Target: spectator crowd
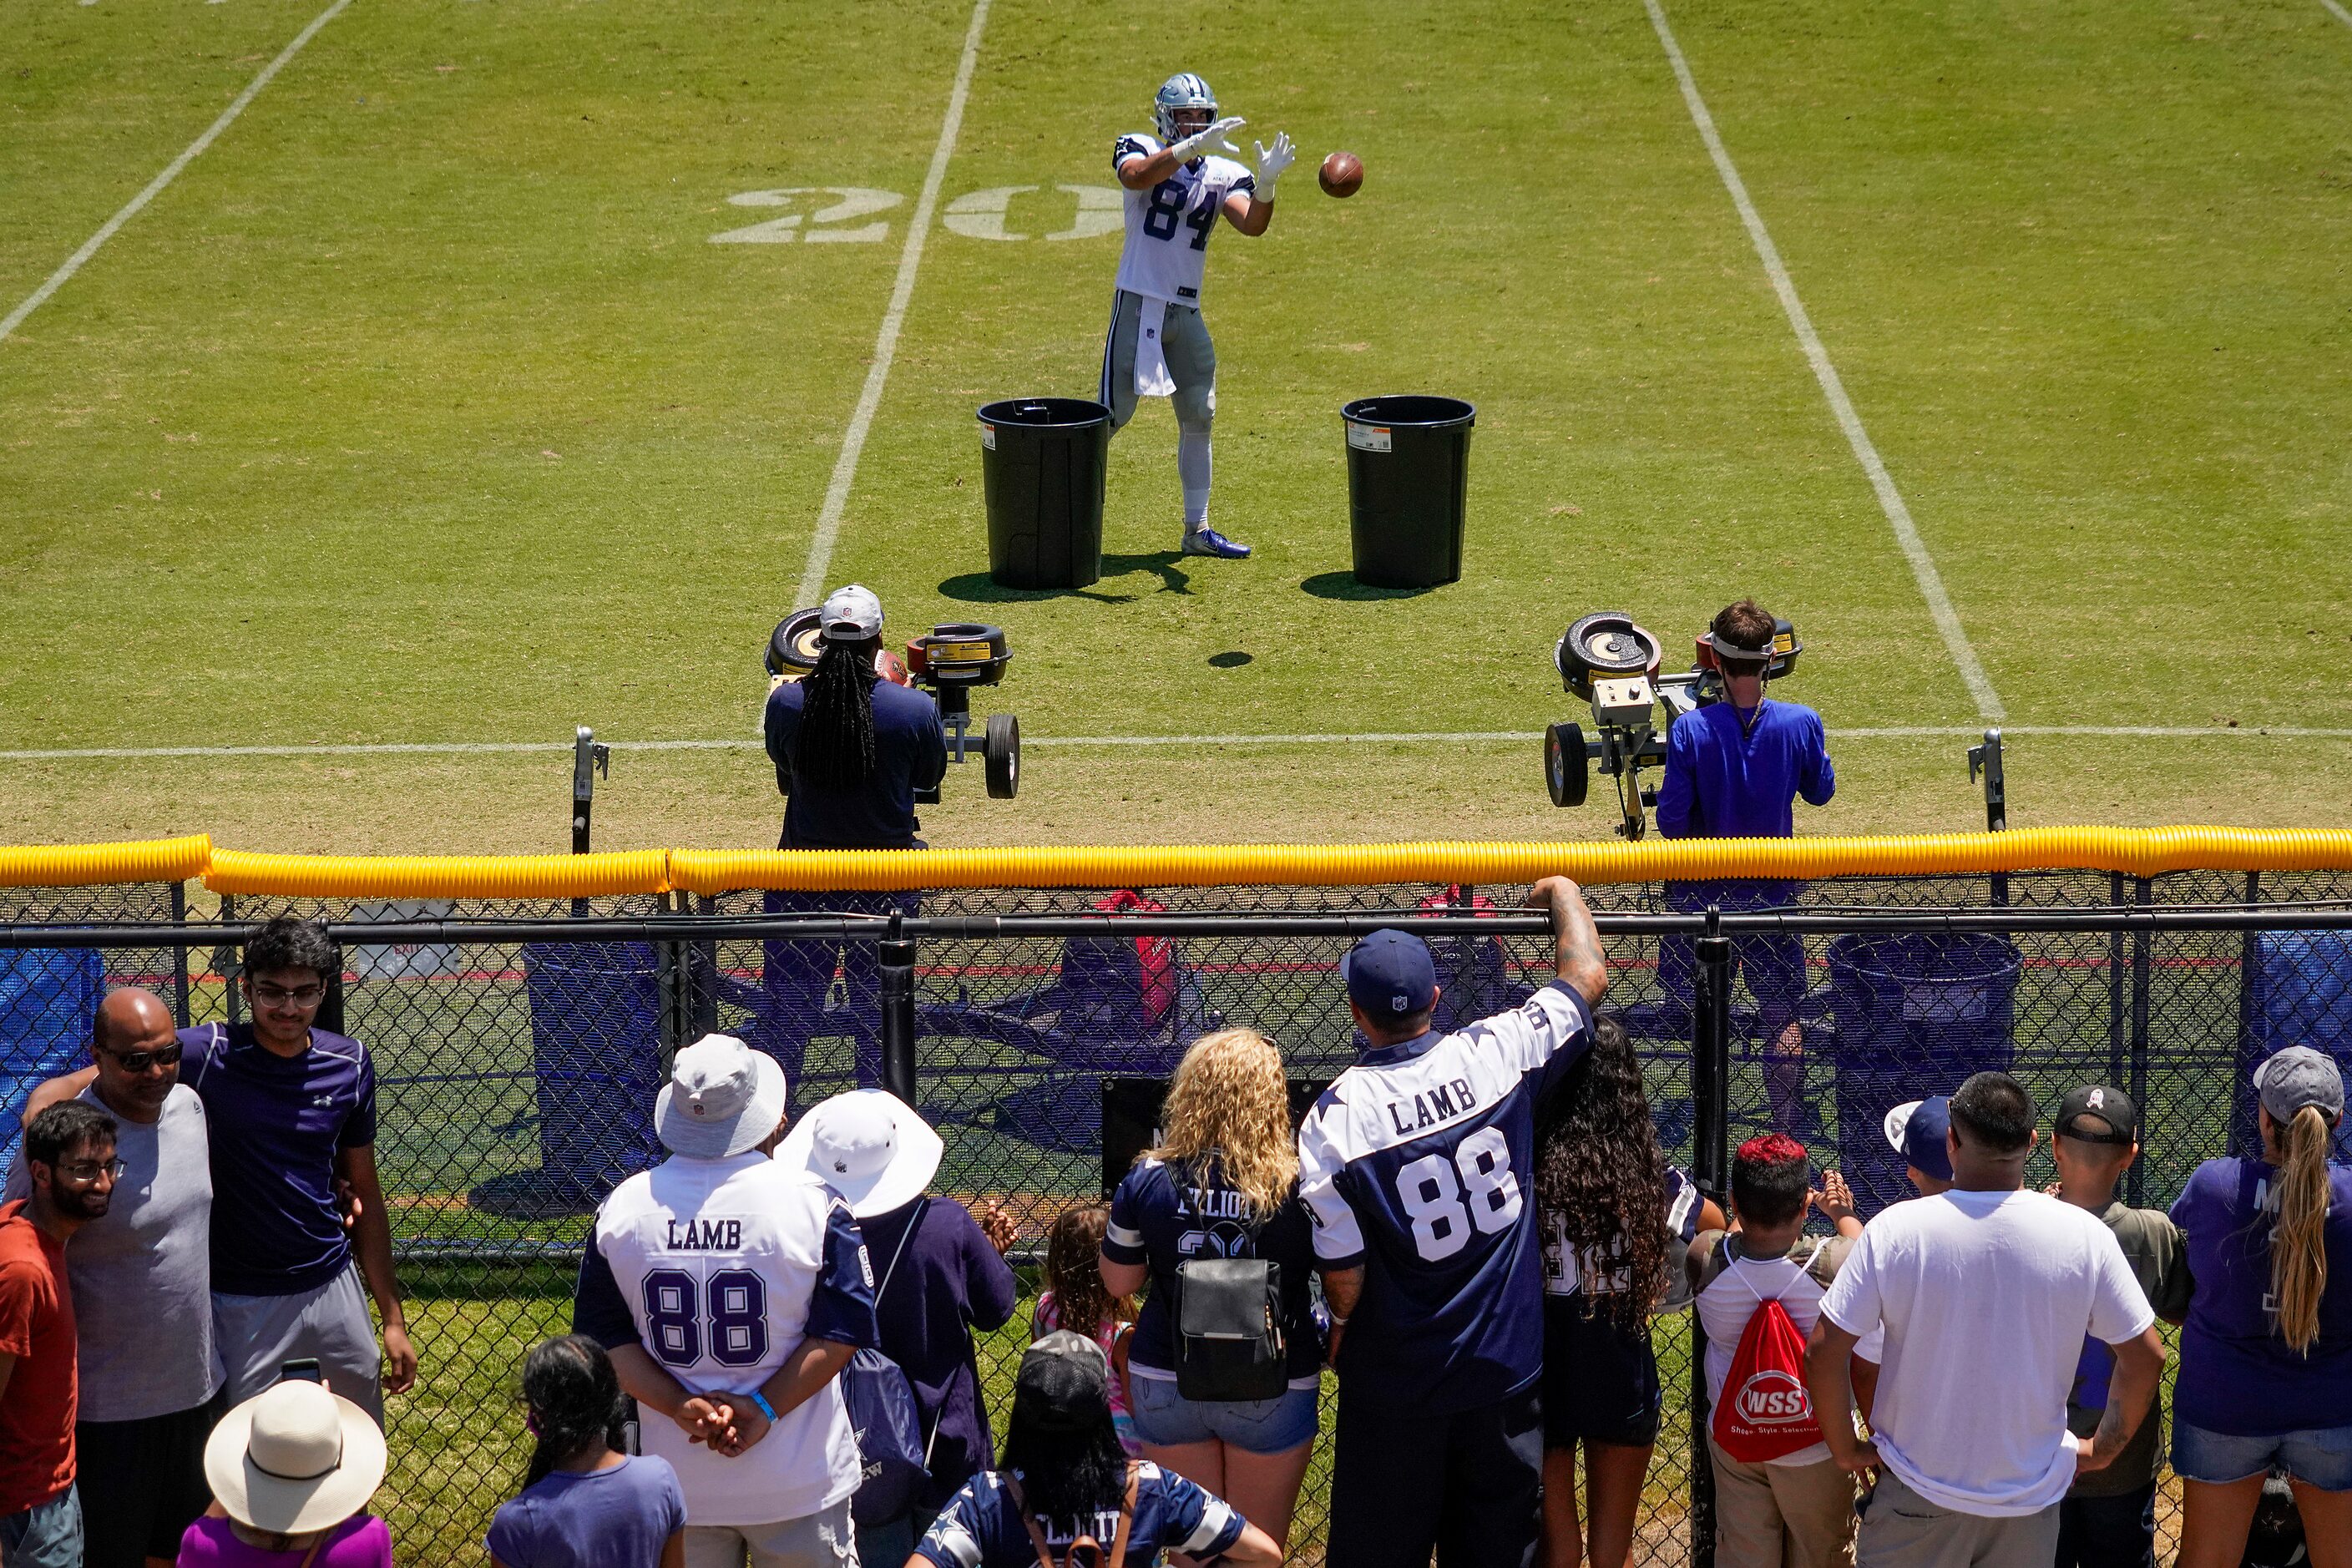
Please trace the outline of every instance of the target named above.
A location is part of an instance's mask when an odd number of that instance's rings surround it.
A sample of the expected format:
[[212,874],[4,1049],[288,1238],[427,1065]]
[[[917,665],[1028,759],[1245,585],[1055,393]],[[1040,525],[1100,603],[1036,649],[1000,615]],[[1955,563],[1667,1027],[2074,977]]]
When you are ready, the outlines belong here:
[[[579,1271],[571,1333],[534,1346],[518,1369],[529,1468],[482,1543],[499,1568],[959,1568],[1285,1562],[1310,1452],[1327,1430],[1334,1471],[1326,1561],[1339,1568],[1619,1568],[1632,1561],[1664,1401],[1651,1321],[1689,1310],[1702,1350],[1716,1562],[1749,1568],[2154,1565],[2166,1323],[2179,1325],[2168,1458],[2183,1489],[2183,1568],[2236,1568],[2292,1518],[2316,1568],[2352,1566],[2352,1178],[2332,1157],[2345,1088],[2328,1056],[2289,1047],[2253,1075],[2260,1149],[2199,1165],[2168,1213],[2117,1200],[2142,1142],[2141,1109],[2114,1084],[2074,1087],[2046,1127],[2026,1087],[2001,1071],[1886,1110],[1883,1132],[1916,1195],[1864,1215],[1838,1171],[1817,1168],[1794,1123],[1742,1142],[1720,1194],[1664,1160],[1634,1042],[1601,1005],[1610,977],[1593,921],[1573,883],[1549,878],[1530,896],[1554,929],[1550,981],[1497,1015],[1441,1026],[1437,964],[1420,937],[1389,929],[1357,941],[1341,969],[1360,1054],[1297,1120],[1276,1044],[1244,1027],[1196,1040],[1172,1074],[1153,1142],[1110,1194],[1052,1217],[1009,1405],[992,1415],[978,1346],[1021,1313],[1013,1215],[940,1188],[942,1138],[891,1093],[859,1089],[790,1116],[786,1068],[724,1034],[679,1049],[652,1110],[666,1158],[604,1198]],[[282,918],[253,934],[237,980],[250,1023],[181,1030],[152,994],[118,988],[97,1009],[90,1066],[34,1093],[0,1214],[0,1568],[384,1568],[397,1546],[370,1503],[385,1476],[384,1402],[416,1381],[375,1160],[375,1074],[366,1047],[316,1023],[336,959],[320,928]],[[1776,1111],[1801,1045],[1773,1035]],[[2058,1180],[2035,1191],[2026,1166],[2046,1141]]]

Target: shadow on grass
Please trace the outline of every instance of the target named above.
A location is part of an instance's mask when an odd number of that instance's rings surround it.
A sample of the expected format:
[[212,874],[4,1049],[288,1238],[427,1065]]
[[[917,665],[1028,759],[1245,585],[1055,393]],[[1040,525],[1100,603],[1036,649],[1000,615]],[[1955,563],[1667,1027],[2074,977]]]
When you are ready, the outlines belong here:
[[1431,587],[1403,588],[1386,588],[1362,584],[1350,572],[1334,571],[1306,578],[1300,585],[1303,591],[1314,596],[1329,600],[1353,602],[1391,600],[1412,598],[1433,591]]
[[[1000,585],[987,572],[964,574],[940,582],[938,591],[948,599],[978,604],[1025,603],[1073,597],[1110,604],[1133,603],[1144,595],[1111,592],[1098,585],[1069,588],[1026,589]],[[1178,564],[1186,558],[1177,550],[1129,554],[1107,553],[1101,557],[1102,579],[1108,580],[1140,572],[1150,572],[1160,577],[1160,586],[1150,592],[1190,595],[1190,575]]]

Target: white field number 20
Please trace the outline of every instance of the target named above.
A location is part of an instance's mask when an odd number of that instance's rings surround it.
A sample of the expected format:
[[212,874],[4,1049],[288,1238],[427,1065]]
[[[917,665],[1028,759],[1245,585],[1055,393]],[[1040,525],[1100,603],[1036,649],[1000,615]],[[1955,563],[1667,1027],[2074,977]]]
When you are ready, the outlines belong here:
[[1524,1205],[1520,1186],[1510,1166],[1508,1145],[1501,1131],[1489,1125],[1464,1139],[1451,1157],[1433,1152],[1400,1168],[1395,1181],[1402,1208],[1411,1220],[1416,1248],[1423,1259],[1434,1262],[1453,1256],[1467,1245],[1473,1226],[1479,1233],[1493,1234],[1507,1227],[1519,1216]]
[[[1061,195],[1047,197],[1037,184],[992,188],[961,195],[947,205],[941,222],[950,232],[974,239],[998,241],[1083,239],[1118,232],[1123,225],[1122,193],[1116,188],[1066,184],[1054,187]],[[890,220],[877,217],[905,204],[902,193],[867,187],[793,187],[747,191],[728,196],[728,204],[740,207],[788,209],[781,216],[709,236],[712,244],[882,243],[889,237]],[[1055,205],[1070,216],[1069,226],[1034,235],[1012,229],[1006,225],[1016,197],[1034,196],[1024,208],[1050,222]]]

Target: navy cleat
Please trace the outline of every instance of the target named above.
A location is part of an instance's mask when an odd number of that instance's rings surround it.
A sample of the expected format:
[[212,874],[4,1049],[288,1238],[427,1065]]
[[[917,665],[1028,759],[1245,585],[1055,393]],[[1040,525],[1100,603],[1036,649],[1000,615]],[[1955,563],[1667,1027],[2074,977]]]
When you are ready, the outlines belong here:
[[1210,556],[1225,559],[1246,559],[1251,553],[1251,547],[1232,541],[1213,528],[1204,525],[1197,530],[1188,529],[1182,542],[1181,553],[1187,556]]

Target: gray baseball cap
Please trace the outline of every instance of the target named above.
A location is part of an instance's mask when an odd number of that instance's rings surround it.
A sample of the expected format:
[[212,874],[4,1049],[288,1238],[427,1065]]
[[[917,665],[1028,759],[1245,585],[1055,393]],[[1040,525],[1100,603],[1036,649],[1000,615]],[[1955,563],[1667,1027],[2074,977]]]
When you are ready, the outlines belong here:
[[2305,1106],[2317,1107],[2331,1121],[2342,1116],[2347,1102],[2341,1073],[2331,1058],[2311,1047],[2296,1046],[2282,1049],[2259,1065],[2253,1079],[2261,1105],[2277,1122],[2288,1122]]

